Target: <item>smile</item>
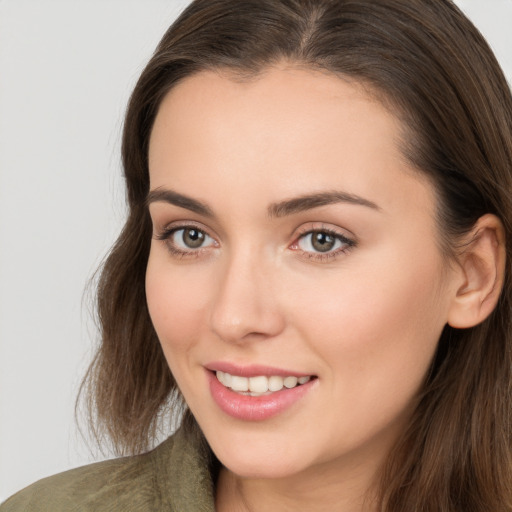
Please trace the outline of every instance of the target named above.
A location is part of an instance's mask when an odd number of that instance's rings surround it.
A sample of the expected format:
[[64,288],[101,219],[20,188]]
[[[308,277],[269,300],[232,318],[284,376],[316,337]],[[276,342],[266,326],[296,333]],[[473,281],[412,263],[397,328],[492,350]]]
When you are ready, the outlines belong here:
[[[233,418],[245,421],[263,421],[283,413],[288,409],[301,402],[314,389],[318,387],[318,377],[310,375],[295,375],[278,370],[261,367],[232,368],[232,373],[223,370],[231,369],[232,365],[226,365],[215,364],[216,368],[206,368],[211,396],[213,400],[222,411]],[[221,371],[218,366],[225,366]]]
[[270,376],[268,377],[264,375],[248,377],[233,375],[227,372],[217,371],[216,376],[219,382],[224,386],[238,393],[251,396],[259,396],[268,395],[272,393],[280,391],[284,388],[291,389],[297,386],[305,384],[311,380],[311,376],[303,376],[299,377],[293,376]]

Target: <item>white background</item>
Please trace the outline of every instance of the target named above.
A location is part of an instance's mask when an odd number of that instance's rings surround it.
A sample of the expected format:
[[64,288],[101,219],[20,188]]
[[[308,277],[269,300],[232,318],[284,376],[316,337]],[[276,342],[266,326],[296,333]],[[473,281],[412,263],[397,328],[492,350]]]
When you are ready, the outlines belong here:
[[[124,213],[124,193],[120,176],[120,139],[123,111],[133,85],[162,34],[189,0],[0,0],[0,502],[12,493],[39,478],[92,461],[99,453],[91,451],[78,433],[74,420],[74,401],[81,378],[90,359],[96,334],[88,312],[90,300],[83,294],[86,284],[119,231]],[[512,0],[459,0],[458,2],[490,41],[510,80],[512,75]]]

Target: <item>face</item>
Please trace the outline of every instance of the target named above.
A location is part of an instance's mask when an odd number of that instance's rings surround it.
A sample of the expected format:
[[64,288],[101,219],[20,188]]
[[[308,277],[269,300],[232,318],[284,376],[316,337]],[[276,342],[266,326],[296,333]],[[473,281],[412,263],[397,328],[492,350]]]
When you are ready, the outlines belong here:
[[401,124],[360,86],[326,74],[284,67],[269,70],[256,79],[243,82],[226,75],[204,72],[184,80],[169,93],[161,105],[150,140],[150,210],[154,232],[147,269],[146,288],[150,314],[172,373],[215,454],[230,471],[248,477],[282,477],[303,472],[378,463],[399,435],[430,365],[453,296],[449,271],[439,248],[432,186],[409,166],[398,149]]

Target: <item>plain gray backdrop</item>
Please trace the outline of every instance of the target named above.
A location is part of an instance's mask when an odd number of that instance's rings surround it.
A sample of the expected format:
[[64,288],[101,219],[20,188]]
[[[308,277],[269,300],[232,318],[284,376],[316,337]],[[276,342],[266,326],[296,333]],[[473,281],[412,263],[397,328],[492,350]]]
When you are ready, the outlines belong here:
[[[0,0],[0,502],[17,490],[42,477],[100,458],[99,452],[91,452],[74,424],[74,403],[80,380],[91,358],[96,335],[83,295],[86,284],[115,238],[124,218],[124,192],[120,175],[120,140],[123,112],[132,87],[162,34],[189,0]],[[512,0],[460,0],[456,1],[483,32],[494,49],[510,81],[512,77]]]

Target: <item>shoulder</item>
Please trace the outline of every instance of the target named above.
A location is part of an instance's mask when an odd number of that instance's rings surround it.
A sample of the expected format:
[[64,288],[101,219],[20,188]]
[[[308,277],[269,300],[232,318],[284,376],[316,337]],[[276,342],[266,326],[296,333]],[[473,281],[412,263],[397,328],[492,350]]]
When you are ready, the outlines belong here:
[[47,512],[82,512],[122,510],[128,512],[132,511],[145,512],[159,509],[158,502],[159,497],[157,473],[161,458],[173,450],[174,439],[171,437],[154,450],[145,454],[106,461],[85,466],[52,476],[39,481],[14,495],[0,506],[0,512]]

